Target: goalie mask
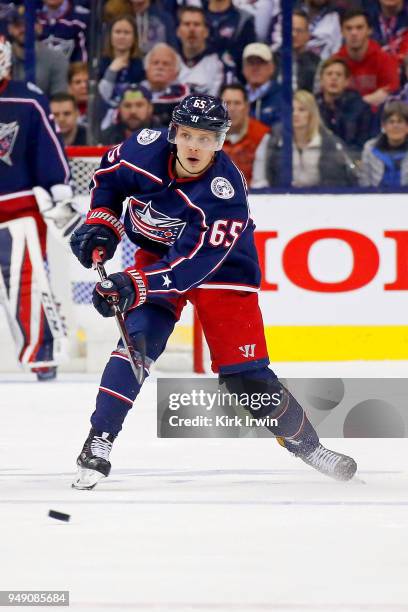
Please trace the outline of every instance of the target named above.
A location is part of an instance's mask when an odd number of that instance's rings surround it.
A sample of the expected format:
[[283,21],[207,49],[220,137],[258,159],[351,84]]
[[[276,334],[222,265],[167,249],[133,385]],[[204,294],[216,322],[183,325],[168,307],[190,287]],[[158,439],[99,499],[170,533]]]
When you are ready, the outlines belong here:
[[12,60],[12,50],[10,42],[6,40],[4,36],[0,35],[0,81],[4,79],[9,76]]
[[172,120],[169,126],[168,135],[168,141],[174,144],[186,144],[185,138],[188,136],[183,134],[182,126],[213,133],[209,135],[202,134],[201,136],[197,135],[197,147],[204,149],[216,151],[221,149],[224,143],[226,134],[231,125],[226,106],[219,98],[204,94],[200,95],[194,94],[185,97],[183,101],[176,106],[172,114]]

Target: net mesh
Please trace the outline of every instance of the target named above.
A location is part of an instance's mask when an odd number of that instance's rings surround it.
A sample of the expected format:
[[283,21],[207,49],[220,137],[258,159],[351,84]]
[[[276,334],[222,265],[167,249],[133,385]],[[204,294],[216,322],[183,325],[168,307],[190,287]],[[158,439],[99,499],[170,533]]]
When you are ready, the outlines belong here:
[[89,194],[89,187],[93,174],[97,169],[99,167],[100,159],[96,158],[90,158],[70,157],[69,160],[74,192],[75,195],[86,196]]
[[[69,158],[69,164],[71,172],[73,190],[75,199],[85,213],[89,205],[89,190],[93,174],[98,168],[100,164],[100,157],[83,157],[70,155]],[[71,284],[71,295],[73,303],[78,304],[90,304],[92,301],[92,294],[94,283],[81,281],[79,282],[73,281]],[[124,269],[133,264],[134,258],[135,247],[125,235],[120,245],[121,259],[121,264]]]

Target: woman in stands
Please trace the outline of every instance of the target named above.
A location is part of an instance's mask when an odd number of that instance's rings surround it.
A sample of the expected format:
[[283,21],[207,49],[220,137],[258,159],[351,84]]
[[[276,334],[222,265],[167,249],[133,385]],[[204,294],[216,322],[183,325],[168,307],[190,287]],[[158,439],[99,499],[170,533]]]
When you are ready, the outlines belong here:
[[141,54],[138,45],[138,37],[135,23],[131,16],[125,15],[119,17],[112,22],[104,55],[101,60],[100,69],[100,79],[98,85],[98,89],[102,102],[101,114],[104,118],[102,128],[106,128],[111,124],[122,95],[131,83],[139,83],[145,76]]
[[408,185],[408,105],[401,101],[391,101],[385,107],[382,118],[382,129],[380,135],[368,141],[363,150],[360,172],[360,185],[366,187],[370,186],[389,187],[394,188]]
[[[294,94],[293,107],[293,151],[292,155],[293,173],[293,187],[335,186],[348,186],[356,183],[356,170],[353,162],[347,153],[344,143],[339,139],[323,125],[315,98],[311,93],[305,90],[299,90]],[[281,159],[283,142],[281,131],[274,127],[269,145],[266,162],[267,166],[267,175],[270,186],[278,186],[280,182]]]

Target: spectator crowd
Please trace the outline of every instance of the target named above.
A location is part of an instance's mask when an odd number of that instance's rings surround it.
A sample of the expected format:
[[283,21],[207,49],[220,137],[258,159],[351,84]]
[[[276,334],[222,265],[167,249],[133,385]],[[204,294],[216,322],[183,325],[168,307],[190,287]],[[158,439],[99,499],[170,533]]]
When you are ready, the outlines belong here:
[[[96,116],[97,133],[92,134],[93,144],[116,145],[140,128],[166,129],[174,106],[191,92],[219,95],[228,107],[232,123],[223,148],[242,171],[252,189],[281,186],[286,152],[284,145],[282,80],[282,17],[280,0],[104,0],[103,22],[99,31],[102,53],[99,59],[95,101],[91,110]],[[293,129],[292,158],[293,186],[302,188],[355,186],[396,188],[408,185],[408,0],[297,0],[292,17],[292,47]],[[92,0],[33,0],[36,5],[35,77],[37,85],[47,96],[64,145],[84,145],[89,141],[90,15]],[[25,80],[25,27],[24,0],[0,0],[0,30],[12,43],[12,79]]]

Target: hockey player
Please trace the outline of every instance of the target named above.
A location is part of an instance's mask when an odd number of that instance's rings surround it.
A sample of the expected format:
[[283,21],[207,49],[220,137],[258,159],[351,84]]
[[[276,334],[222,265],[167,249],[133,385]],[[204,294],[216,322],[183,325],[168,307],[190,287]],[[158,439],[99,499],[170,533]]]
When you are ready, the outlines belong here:
[[[97,283],[93,295],[94,306],[103,317],[113,316],[110,298],[115,297],[121,311],[126,313],[126,326],[131,337],[143,333],[146,341],[146,368],[160,356],[187,299],[195,305],[210,349],[213,369],[231,392],[280,392],[282,400],[279,408],[265,413],[278,420],[279,426],[269,428],[290,452],[320,471],[339,480],[349,480],[356,472],[356,464],[351,458],[324,448],[302,408],[280,383],[274,372],[270,369],[257,293],[260,282],[260,271],[254,243],[254,226],[249,214],[246,185],[241,173],[221,149],[230,123],[227,111],[220,99],[205,94],[187,96],[174,110],[166,139],[159,131],[144,129],[107,153],[93,179],[90,210],[85,223],[71,236],[71,248],[84,267],[91,267],[93,250],[102,248],[106,259],[111,258],[125,232],[139,249],[136,253],[135,266],[108,276],[109,282]],[[113,443],[140,389],[120,342],[104,370],[91,421],[92,427],[77,461],[79,470],[73,486],[79,489],[89,489],[110,472],[109,454]],[[123,200],[127,204],[124,228],[120,220]]]
[[[49,116],[48,103],[38,88],[33,85],[10,80],[11,44],[0,36],[0,302],[5,307],[8,320],[16,343],[20,362],[28,365],[40,380],[55,377],[58,354],[64,344],[65,332],[50,290],[45,267],[47,223],[61,235],[69,235],[81,220],[80,216],[71,206],[72,191],[69,183],[70,175],[67,160]],[[41,215],[33,189],[41,196],[43,213]]]

